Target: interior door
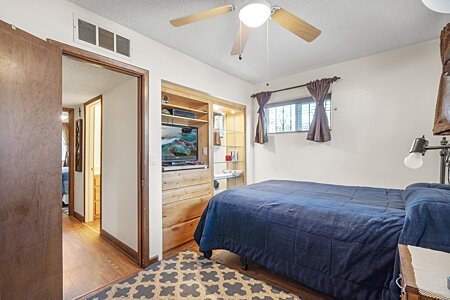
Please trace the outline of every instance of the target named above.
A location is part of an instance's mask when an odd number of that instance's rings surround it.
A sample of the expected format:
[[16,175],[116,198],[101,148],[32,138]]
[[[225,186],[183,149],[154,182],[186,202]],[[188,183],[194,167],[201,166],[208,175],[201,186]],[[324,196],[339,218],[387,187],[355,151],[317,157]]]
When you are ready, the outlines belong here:
[[61,211],[62,182],[61,167],[61,64],[61,50],[55,46],[1,21],[0,22],[0,299],[62,299],[62,242]]

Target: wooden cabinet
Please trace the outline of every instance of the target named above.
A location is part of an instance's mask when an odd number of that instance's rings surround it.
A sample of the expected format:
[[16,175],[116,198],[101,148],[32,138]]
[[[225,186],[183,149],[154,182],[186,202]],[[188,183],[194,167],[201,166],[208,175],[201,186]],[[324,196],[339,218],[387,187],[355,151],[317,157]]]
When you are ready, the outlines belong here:
[[212,195],[211,186],[211,173],[210,169],[201,169],[197,170],[184,170],[167,172],[163,172],[163,189],[162,193],[163,205],[163,250],[165,251],[192,240],[194,232],[203,211]]
[[[195,127],[198,128],[198,163],[204,165],[203,169],[185,170],[193,166],[163,167],[162,180],[163,222],[163,252],[193,240],[193,235],[201,215],[208,202],[214,194],[214,186],[215,178],[221,187],[216,192],[246,184],[246,145],[245,141],[246,111],[245,106],[220,99],[199,91],[164,81],[161,88],[161,115],[162,123]],[[171,115],[173,108],[188,111],[196,118],[188,118]],[[215,126],[218,115],[223,116],[221,125]],[[222,172],[226,170],[241,170],[241,174]],[[235,159],[231,161],[227,160],[226,156],[234,153]]]
[[94,195],[93,200],[94,198],[94,204],[93,211],[94,219],[98,219],[100,218],[101,208],[101,184],[100,175],[94,175]]

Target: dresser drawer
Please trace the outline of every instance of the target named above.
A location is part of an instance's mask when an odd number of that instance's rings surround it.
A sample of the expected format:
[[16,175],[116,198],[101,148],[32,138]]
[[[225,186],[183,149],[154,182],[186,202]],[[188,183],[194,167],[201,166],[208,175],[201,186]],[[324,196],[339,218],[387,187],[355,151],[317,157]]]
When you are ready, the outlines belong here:
[[210,194],[196,198],[193,198],[163,205],[163,227],[166,228],[195,218],[200,217],[204,209],[208,203],[212,195]]
[[199,170],[176,171],[170,172],[166,172],[162,173],[162,181],[163,191],[173,189],[202,184],[211,183],[211,169],[197,169]]

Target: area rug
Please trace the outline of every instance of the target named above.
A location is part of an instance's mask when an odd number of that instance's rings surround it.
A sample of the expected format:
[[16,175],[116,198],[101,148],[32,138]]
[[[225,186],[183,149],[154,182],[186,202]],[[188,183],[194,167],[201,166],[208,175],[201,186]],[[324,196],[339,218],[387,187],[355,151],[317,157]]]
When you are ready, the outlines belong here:
[[223,299],[268,300],[289,300],[300,299],[296,296],[289,294],[223,265],[203,257],[191,251],[185,251],[152,265],[135,275],[100,292],[88,298],[90,300],[113,299]]

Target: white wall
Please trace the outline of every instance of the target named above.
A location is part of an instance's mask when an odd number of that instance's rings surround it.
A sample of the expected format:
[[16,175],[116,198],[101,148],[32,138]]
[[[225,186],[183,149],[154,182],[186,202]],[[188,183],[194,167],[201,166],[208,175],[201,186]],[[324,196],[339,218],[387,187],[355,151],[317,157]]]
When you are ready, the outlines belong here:
[[100,170],[101,162],[101,121],[102,123],[101,116],[101,104],[98,104],[94,106],[94,112],[95,118],[94,116],[95,121],[94,140],[94,174],[98,174]]
[[[84,217],[84,166],[83,164],[82,172],[78,172],[74,169],[74,211]],[[82,119],[83,121],[83,126],[85,126],[84,121],[84,106],[82,105],[74,109],[74,120],[75,118],[74,127],[75,132],[76,122],[77,120]],[[85,159],[85,147],[84,142],[82,145],[83,159]],[[81,114],[79,114],[79,109],[81,110]]]
[[137,179],[137,109],[137,78],[132,78],[126,82],[103,95],[103,137],[102,160],[102,229],[137,251],[138,247],[138,221],[137,190],[138,186]]
[[[154,41],[144,36],[105,19],[64,0],[13,0],[0,0],[0,19],[13,24],[22,29],[44,39],[49,38],[115,58],[108,52],[78,45],[73,42],[73,13],[96,19],[108,25],[111,29],[118,30],[132,39],[133,43],[133,60],[131,64],[150,70],[150,122],[149,127],[150,153],[155,162],[150,168],[149,182],[150,198],[150,256],[162,254],[162,214],[161,191],[162,187],[160,161],[161,154],[160,143],[160,106],[161,80],[163,79],[206,92],[214,96],[242,103],[248,105],[248,117],[252,117],[252,103],[249,97],[253,85],[235,78],[225,73]],[[248,147],[248,180],[252,182],[252,147]],[[251,141],[252,122],[248,122],[248,140]]]
[[[254,181],[260,181],[278,178],[355,185],[403,188],[410,183],[419,181],[438,182],[439,152],[429,151],[425,157],[423,168],[416,170],[407,169],[403,164],[403,159],[408,153],[414,138],[423,134],[431,138],[435,104],[441,70],[438,41],[432,41],[427,43],[321,68],[283,78],[270,82],[270,90],[293,86],[324,77],[341,76],[341,80],[332,86],[332,141],[323,144],[306,141],[306,133],[289,133],[269,135],[269,142],[264,145],[254,145]],[[273,94],[271,102],[293,99],[308,95],[308,91],[304,88]],[[255,91],[266,90],[265,84],[255,85]],[[432,138],[430,143],[438,144],[439,138]]]

